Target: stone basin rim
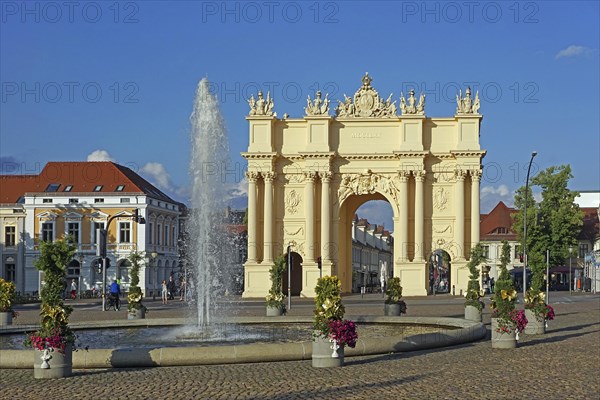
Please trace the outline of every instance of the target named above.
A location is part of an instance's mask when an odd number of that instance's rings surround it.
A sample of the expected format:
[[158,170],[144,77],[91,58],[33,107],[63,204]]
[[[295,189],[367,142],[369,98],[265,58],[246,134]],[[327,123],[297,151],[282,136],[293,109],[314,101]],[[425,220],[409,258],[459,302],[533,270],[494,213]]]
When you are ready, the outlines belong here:
[[[73,353],[73,369],[141,368],[149,367],[206,365],[309,360],[312,354],[312,341],[293,343],[262,343],[207,347],[170,347],[147,349],[141,348],[119,349],[102,349],[80,350]],[[488,332],[483,323],[448,317],[416,317],[364,316],[359,315],[345,317],[359,323],[389,323],[437,326],[452,328],[440,332],[419,334],[406,337],[360,338],[355,348],[346,348],[345,357],[395,353],[436,348],[472,342],[484,338]],[[111,328],[135,327],[170,326],[185,325],[185,318],[154,319],[88,322],[69,324],[75,329],[92,329],[107,328],[109,323]],[[1,350],[0,369],[13,369],[18,368],[33,369],[34,350]],[[312,323],[312,317],[304,316],[282,317],[230,317],[226,323],[250,324],[255,323]],[[11,334],[33,330],[38,327],[30,325],[0,329],[0,334]]]

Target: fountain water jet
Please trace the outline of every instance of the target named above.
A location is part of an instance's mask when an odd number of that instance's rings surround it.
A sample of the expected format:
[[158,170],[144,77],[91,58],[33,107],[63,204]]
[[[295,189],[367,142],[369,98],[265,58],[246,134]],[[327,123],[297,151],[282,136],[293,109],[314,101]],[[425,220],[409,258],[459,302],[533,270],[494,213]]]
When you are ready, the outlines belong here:
[[[191,127],[191,154],[190,169],[192,192],[188,242],[187,246],[193,271],[193,280],[197,297],[197,326],[206,326],[216,322],[217,298],[222,291],[223,284],[228,280],[227,271],[221,268],[227,258],[228,241],[222,228],[226,194],[225,185],[226,168],[229,161],[229,145],[224,122],[217,99],[210,91],[210,86],[207,78],[203,78],[198,84],[192,113],[190,117]],[[219,320],[224,314],[220,309]]]

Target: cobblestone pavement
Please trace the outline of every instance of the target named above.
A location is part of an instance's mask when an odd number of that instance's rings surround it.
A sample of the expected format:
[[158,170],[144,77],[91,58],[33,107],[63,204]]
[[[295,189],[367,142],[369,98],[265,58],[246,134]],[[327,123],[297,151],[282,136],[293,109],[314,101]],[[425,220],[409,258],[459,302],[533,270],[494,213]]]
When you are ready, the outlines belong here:
[[[109,370],[76,370],[73,377],[48,381],[34,380],[32,370],[0,370],[0,391],[5,399],[77,399],[81,398],[106,399],[370,399],[516,399],[600,399],[600,296],[587,294],[568,296],[555,294],[554,304],[558,319],[551,321],[546,336],[522,336],[517,349],[507,350],[492,349],[489,337],[482,341],[453,347],[407,353],[347,358],[345,367],[330,369],[313,369],[309,361],[232,365]],[[439,296],[435,298],[408,300],[409,316],[460,316],[462,312],[462,299]],[[382,301],[373,295],[346,299],[347,314],[382,315]],[[72,320],[105,320],[107,312],[100,312],[95,304],[83,301],[77,304]],[[154,306],[151,301],[149,305],[153,309],[149,317],[181,316],[184,306],[176,303],[165,306]],[[258,302],[239,302],[246,315],[263,315],[264,307]],[[312,303],[298,301],[289,314],[310,315]],[[20,319],[24,324],[37,313],[34,307],[22,307]],[[486,309],[484,320],[489,329],[489,313]],[[124,313],[111,312],[113,316],[125,317]]]

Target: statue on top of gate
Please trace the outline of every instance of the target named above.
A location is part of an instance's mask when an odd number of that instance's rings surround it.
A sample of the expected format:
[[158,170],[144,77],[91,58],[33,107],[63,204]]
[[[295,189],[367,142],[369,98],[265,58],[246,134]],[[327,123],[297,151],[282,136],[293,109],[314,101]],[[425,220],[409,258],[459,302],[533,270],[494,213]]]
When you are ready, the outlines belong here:
[[380,97],[378,93],[371,85],[372,79],[367,72],[362,79],[362,86],[355,92],[353,100],[344,94],[345,100],[340,101],[335,110],[337,117],[364,117],[387,118],[397,117],[397,109],[394,100],[392,103],[392,94],[385,101]]

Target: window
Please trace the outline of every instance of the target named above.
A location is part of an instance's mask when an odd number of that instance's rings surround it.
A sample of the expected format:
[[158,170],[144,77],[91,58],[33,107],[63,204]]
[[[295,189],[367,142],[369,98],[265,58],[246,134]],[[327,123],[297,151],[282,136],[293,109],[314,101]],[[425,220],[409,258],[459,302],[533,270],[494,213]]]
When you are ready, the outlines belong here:
[[93,190],[94,192],[98,192],[102,190],[103,186],[104,185],[99,185],[95,186]]
[[71,236],[74,243],[79,243],[79,222],[68,222],[67,227],[67,234]]
[[123,191],[125,186],[123,185],[118,185],[115,189],[116,192],[121,192]]
[[60,184],[58,183],[50,183],[45,190],[45,192],[57,192],[60,186]]
[[496,233],[499,234],[505,234],[507,233],[507,229],[504,227],[499,227],[496,229]]
[[44,204],[45,203],[52,203],[53,201],[53,199],[50,199],[46,198],[42,200]]
[[67,185],[64,189],[63,191],[65,192],[69,192],[72,191],[73,185]]
[[94,201],[94,203],[104,203],[104,198],[95,198]]
[[166,225],[164,227],[164,244],[168,246],[169,244],[169,227],[170,226]]
[[51,242],[54,240],[54,231],[53,233],[54,228],[54,224],[51,222],[46,222],[42,223],[42,230],[41,235],[42,241]]
[[6,226],[5,229],[5,238],[4,242],[6,247],[12,247],[16,245],[16,227],[14,226]]
[[174,246],[175,246],[176,230],[176,229],[174,226],[172,229],[171,245]]
[[489,245],[482,245],[483,255],[486,259],[489,259]]
[[120,201],[120,203],[130,203],[130,199],[128,198],[121,198]]
[[584,258],[585,256],[588,252],[588,244],[584,243],[580,243],[579,248],[579,258]]
[[14,263],[8,263],[8,261],[5,265],[5,280],[12,282],[16,282],[16,267]]
[[105,223],[103,222],[93,222],[92,225],[92,244],[97,244],[97,230],[100,229],[104,229]]
[[156,243],[157,245],[161,245],[161,241],[162,225],[160,224],[157,225],[156,240],[157,238]]
[[148,230],[148,243],[151,244],[154,242],[154,230],[153,223],[149,223]]
[[122,243],[131,243],[131,223],[129,222],[122,222],[120,223],[119,234],[119,242]]
[[73,198],[71,198],[68,200],[69,204],[75,204],[79,203],[79,199]]

